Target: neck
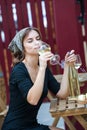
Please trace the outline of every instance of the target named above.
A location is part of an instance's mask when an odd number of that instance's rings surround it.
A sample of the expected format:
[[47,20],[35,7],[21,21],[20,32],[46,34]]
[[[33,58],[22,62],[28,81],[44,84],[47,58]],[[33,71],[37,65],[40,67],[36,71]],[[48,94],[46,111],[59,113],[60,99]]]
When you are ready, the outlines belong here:
[[23,61],[26,65],[32,68],[36,68],[38,65],[38,56],[27,56],[29,57],[25,57],[25,59]]

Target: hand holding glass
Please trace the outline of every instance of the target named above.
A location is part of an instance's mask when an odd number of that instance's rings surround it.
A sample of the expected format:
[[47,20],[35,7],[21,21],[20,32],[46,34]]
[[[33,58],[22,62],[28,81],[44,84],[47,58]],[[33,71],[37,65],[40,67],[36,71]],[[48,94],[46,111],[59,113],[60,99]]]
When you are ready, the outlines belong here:
[[[51,51],[51,49],[50,45],[44,42],[42,42],[40,47],[38,51],[40,55],[46,52]],[[54,56],[50,59],[50,64],[54,65],[59,64],[60,58],[60,57],[57,53],[56,55],[52,55]]]

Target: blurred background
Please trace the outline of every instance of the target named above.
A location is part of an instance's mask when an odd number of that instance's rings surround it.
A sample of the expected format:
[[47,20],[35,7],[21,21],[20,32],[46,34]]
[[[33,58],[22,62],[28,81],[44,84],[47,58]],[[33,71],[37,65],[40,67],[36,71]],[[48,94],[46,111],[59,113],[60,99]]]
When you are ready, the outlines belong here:
[[[62,61],[63,60],[66,53],[66,52],[72,50],[70,49],[74,49],[76,53],[79,53],[81,57],[82,61],[82,70],[79,71],[82,72],[86,72],[87,68],[87,0],[0,0],[0,96],[2,100],[3,100],[5,104],[9,104],[9,76],[11,69],[12,57],[10,51],[6,48],[8,48],[8,45],[16,33],[21,29],[25,27],[32,26],[36,27],[41,31],[43,40],[51,45],[52,51],[54,53],[58,53],[60,56]],[[58,65],[54,66],[49,65],[54,75],[55,74],[62,74],[63,70]]]

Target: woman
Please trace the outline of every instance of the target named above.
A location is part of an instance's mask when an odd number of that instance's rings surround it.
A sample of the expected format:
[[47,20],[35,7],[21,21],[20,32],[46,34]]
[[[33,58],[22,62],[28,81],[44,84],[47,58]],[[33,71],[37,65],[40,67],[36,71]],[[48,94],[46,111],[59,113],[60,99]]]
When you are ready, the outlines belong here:
[[8,47],[11,51],[12,52],[14,57],[13,60],[13,64],[14,64],[10,77],[10,100],[9,109],[2,127],[2,130],[61,130],[60,128],[56,128],[51,126],[47,126],[37,123],[37,116],[39,108],[42,103],[44,98],[47,96],[48,90],[52,91],[55,95],[61,98],[63,98],[67,97],[69,93],[68,88],[69,90],[68,83],[68,73],[69,63],[72,64],[75,60],[75,55],[73,50],[72,49],[70,57],[68,52],[65,57],[65,61],[64,72],[62,80],[61,85],[59,84],[53,76],[47,65],[47,63],[51,58],[53,56],[52,52],[46,52],[39,56],[38,54],[38,50],[41,42],[41,36],[39,31],[35,28],[28,27],[23,29],[19,32],[16,35],[9,45]]

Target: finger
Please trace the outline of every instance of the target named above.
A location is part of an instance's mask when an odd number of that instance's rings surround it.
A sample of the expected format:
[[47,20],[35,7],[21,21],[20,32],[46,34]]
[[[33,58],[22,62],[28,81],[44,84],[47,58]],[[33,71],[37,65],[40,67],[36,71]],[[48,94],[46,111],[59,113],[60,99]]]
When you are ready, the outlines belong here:
[[72,50],[66,53],[66,57],[70,56],[71,55],[76,51],[74,50]]
[[69,53],[69,55],[73,54],[75,51],[76,50],[71,50]]
[[66,61],[69,62],[75,62],[76,58],[74,57],[69,57],[71,58],[67,58]]

